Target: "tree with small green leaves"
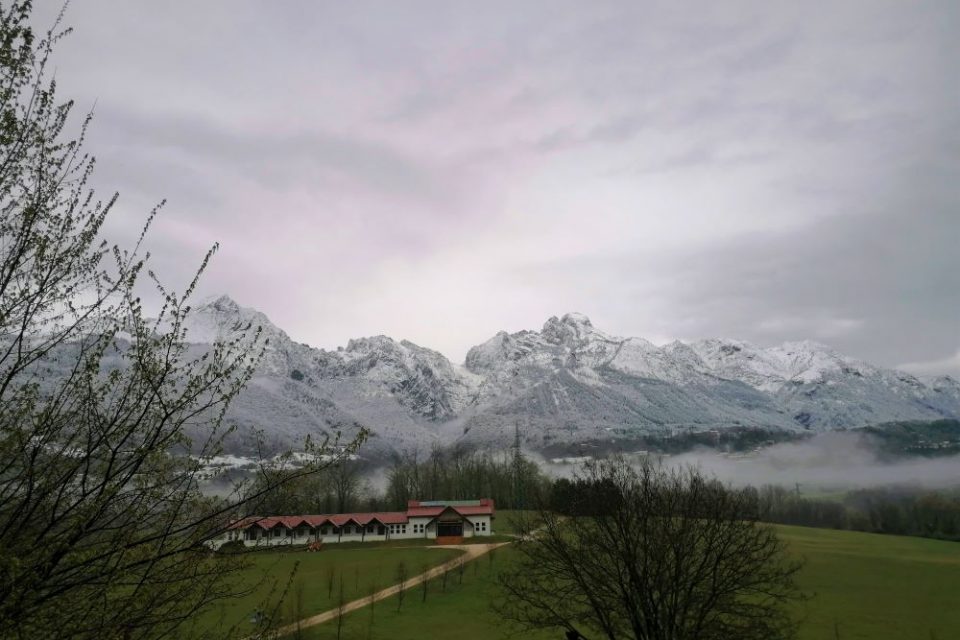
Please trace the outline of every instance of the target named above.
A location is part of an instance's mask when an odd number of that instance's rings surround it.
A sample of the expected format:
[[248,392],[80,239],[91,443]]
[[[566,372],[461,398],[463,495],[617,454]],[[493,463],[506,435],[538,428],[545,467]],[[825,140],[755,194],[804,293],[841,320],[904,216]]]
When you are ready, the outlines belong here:
[[[334,438],[303,445],[316,458],[302,467],[270,469],[269,481],[252,490],[242,486],[229,498],[209,498],[199,491],[207,460],[218,453],[229,427],[224,418],[228,407],[256,370],[265,345],[258,327],[238,327],[209,348],[189,344],[187,333],[192,299],[200,277],[216,250],[215,244],[199,264],[196,275],[179,293],[161,283],[142,247],[159,206],[146,217],[143,231],[130,248],[103,239],[104,222],[117,204],[117,194],[100,201],[89,186],[95,162],[82,146],[92,116],[82,119],[77,137],[68,136],[73,101],[61,101],[49,72],[54,47],[70,30],[62,27],[63,13],[45,33],[34,32],[31,0],[0,1],[0,636],[27,638],[150,638],[175,636],[200,611],[244,588],[231,580],[244,555],[213,553],[207,544],[237,519],[257,513],[263,495],[328,463]],[[140,296],[153,289],[158,308],[148,314]],[[346,454],[358,447],[365,434],[359,437],[334,450]]]

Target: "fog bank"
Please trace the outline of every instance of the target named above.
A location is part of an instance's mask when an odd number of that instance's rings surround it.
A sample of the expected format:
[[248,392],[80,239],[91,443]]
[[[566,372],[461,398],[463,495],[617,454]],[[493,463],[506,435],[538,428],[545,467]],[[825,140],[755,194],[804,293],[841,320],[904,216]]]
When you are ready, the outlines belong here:
[[935,488],[960,486],[960,455],[937,457],[906,457],[893,460],[882,460],[869,439],[859,434],[835,432],[820,434],[804,442],[783,443],[746,454],[724,454],[709,450],[698,450],[664,459],[670,464],[686,464],[696,466],[708,474],[735,485],[758,485],[765,484],[794,485],[799,482],[804,489],[819,489],[869,487],[884,485],[904,484]]

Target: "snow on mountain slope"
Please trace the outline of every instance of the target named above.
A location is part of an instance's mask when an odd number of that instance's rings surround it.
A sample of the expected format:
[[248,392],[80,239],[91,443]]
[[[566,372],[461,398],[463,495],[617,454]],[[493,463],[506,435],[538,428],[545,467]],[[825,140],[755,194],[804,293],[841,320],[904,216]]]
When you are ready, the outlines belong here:
[[366,448],[382,454],[397,450],[430,447],[437,438],[436,421],[452,417],[474,397],[480,379],[460,367],[455,367],[441,354],[406,341],[380,336],[351,340],[345,348],[329,351],[294,342],[262,313],[239,305],[226,295],[196,306],[187,323],[187,340],[201,344],[233,336],[239,331],[261,329],[265,353],[254,378],[231,407],[228,418],[240,428],[231,445],[245,450],[252,446],[251,432],[261,428],[279,446],[301,440],[306,435],[321,436],[339,429],[348,434],[355,432],[357,424],[371,428],[372,436]]
[[531,447],[596,440],[626,440],[647,434],[735,427],[754,427],[776,430],[823,430],[889,421],[960,417],[960,383],[948,376],[924,382],[906,373],[875,367],[813,342],[796,342],[765,349],[742,341],[713,339],[657,346],[641,338],[619,338],[596,329],[585,315],[572,313],[548,319],[540,331],[501,332],[469,351],[463,366],[452,364],[442,354],[406,341],[380,336],[355,339],[335,350],[316,349],[293,341],[263,314],[223,296],[197,307],[188,324],[188,340],[206,344],[246,326],[261,326],[269,346],[255,378],[231,409],[230,418],[247,432],[259,427],[281,443],[293,443],[304,436],[364,425],[374,432],[366,451],[379,455],[455,440],[486,446],[507,443],[518,425]]
[[938,392],[915,377],[904,372],[882,369],[839,353],[824,345],[810,341],[786,343],[779,346],[763,349],[743,342],[730,340],[703,340],[689,345],[700,357],[709,371],[722,378],[740,380],[771,395],[785,407],[797,422],[807,428],[824,429],[861,426],[883,421],[933,419],[956,416],[960,410],[960,398],[947,392]]
[[709,339],[691,343],[690,347],[696,352],[710,371],[722,377],[741,380],[759,389],[767,391],[777,391],[787,383],[817,383],[838,372],[852,373],[858,375],[875,373],[876,368],[844,356],[823,345],[811,341],[789,343],[765,349],[741,341]]

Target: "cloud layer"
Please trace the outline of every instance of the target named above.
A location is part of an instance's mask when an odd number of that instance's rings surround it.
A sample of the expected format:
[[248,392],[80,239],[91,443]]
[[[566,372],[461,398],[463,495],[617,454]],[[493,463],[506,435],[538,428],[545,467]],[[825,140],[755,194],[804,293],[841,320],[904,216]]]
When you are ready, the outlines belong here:
[[960,132],[960,13],[955,2],[846,2],[828,9],[790,3],[744,2],[688,7],[658,2],[319,3],[234,1],[129,3],[88,0],[70,7],[67,21],[77,29],[61,46],[56,60],[61,91],[98,110],[89,146],[99,157],[98,185],[121,191],[121,205],[110,232],[120,240],[130,236],[154,201],[170,200],[152,238],[159,273],[170,283],[183,283],[207,246],[218,240],[223,248],[204,281],[205,293],[228,292],[242,303],[261,309],[296,339],[331,348],[355,336],[383,333],[437,348],[455,359],[499,329],[536,328],[550,315],[578,309],[607,331],[662,340],[720,335],[767,344],[810,337],[883,365],[910,364],[916,372],[959,372],[960,326]]

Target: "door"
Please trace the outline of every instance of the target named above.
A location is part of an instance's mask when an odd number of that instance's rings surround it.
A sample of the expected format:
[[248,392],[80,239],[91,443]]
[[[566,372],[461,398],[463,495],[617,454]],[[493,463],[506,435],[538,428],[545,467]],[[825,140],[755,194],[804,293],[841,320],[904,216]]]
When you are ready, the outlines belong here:
[[461,520],[456,522],[437,522],[437,533],[438,537],[455,536],[463,536],[463,524]]

